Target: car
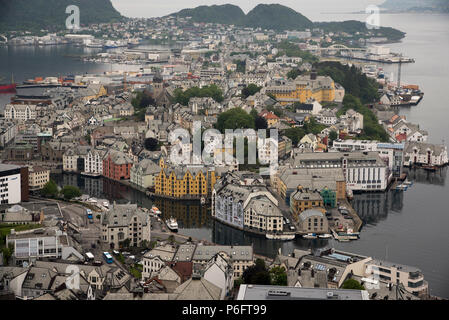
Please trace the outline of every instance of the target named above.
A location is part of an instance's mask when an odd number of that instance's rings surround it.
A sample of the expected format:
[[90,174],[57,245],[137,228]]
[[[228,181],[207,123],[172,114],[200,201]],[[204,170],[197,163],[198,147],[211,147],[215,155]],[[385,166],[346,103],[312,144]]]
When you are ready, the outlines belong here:
[[291,231],[295,231],[295,227],[294,226],[290,226],[290,229]]
[[346,215],[350,213],[349,212],[348,210],[344,210],[344,209],[340,211],[342,215]]
[[131,255],[127,257],[130,258],[128,259],[134,260],[137,258],[133,255]]
[[338,210],[342,211],[340,210],[346,210],[348,209],[344,206],[339,206],[338,209]]

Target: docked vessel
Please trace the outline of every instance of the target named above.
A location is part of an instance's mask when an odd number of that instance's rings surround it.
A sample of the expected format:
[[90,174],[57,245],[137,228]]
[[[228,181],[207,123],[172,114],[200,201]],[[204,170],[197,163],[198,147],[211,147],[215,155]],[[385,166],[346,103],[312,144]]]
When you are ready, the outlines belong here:
[[316,239],[317,237],[318,236],[314,233],[309,233],[305,235],[303,235],[304,240],[305,239]]
[[178,230],[178,224],[175,218],[171,217],[172,218],[168,219],[165,221],[168,228],[173,232],[177,232]]
[[16,91],[16,84],[0,84],[0,93],[15,93]]
[[330,234],[321,234],[323,235],[319,235],[318,237],[323,239],[327,239],[332,238],[332,235]]
[[151,209],[150,208],[150,212],[154,214],[159,215],[161,214],[161,212],[157,207],[153,205]]

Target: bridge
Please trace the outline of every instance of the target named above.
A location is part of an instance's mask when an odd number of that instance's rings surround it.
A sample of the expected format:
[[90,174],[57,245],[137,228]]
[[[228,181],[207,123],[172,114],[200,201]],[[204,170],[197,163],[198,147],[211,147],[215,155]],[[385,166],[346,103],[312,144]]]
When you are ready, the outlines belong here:
[[339,44],[335,44],[328,47],[323,48],[319,48],[318,50],[323,51],[352,51],[350,52],[357,51],[362,51],[364,52],[368,50],[365,48],[351,48],[344,45]]

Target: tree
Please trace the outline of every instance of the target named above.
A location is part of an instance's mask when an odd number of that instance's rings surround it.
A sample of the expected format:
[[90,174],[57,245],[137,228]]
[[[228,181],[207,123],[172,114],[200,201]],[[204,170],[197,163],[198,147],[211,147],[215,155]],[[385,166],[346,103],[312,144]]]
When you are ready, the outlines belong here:
[[360,284],[357,280],[353,279],[348,279],[343,283],[342,288],[343,289],[349,289],[362,290],[366,290],[364,286]]
[[174,244],[175,240],[175,239],[174,235],[170,235],[168,238],[168,242],[172,244]]
[[266,119],[260,116],[257,116],[255,119],[255,128],[256,130],[263,129],[267,129],[268,125]]
[[217,121],[215,125],[216,129],[217,129],[224,133],[224,129],[247,129],[249,128],[254,129],[254,121],[253,117],[246,112],[240,108],[234,108],[222,113],[218,115]]
[[66,200],[70,200],[77,197],[81,196],[81,191],[77,187],[68,185],[70,186],[64,186],[61,192]]
[[277,267],[273,267],[270,271],[271,279],[271,284],[274,285],[283,286],[287,286],[287,274],[285,268],[283,267],[275,266]]
[[145,149],[149,151],[154,151],[158,150],[159,142],[157,139],[153,138],[147,138],[146,140],[145,138],[144,145]]
[[293,128],[290,128],[285,130],[284,135],[288,137],[288,138],[292,140],[292,145],[295,146],[299,143],[300,140],[304,137],[305,133],[304,129],[297,127]]
[[242,278],[244,283],[247,284],[251,284],[270,285],[271,283],[271,277],[269,272],[266,267],[264,260],[260,259],[256,259],[255,265],[248,267],[243,273]]
[[46,183],[41,191],[42,196],[47,197],[56,197],[58,194],[58,187],[54,181],[52,180],[50,180],[50,181]]
[[302,74],[302,72],[298,69],[297,68],[290,70],[287,74],[287,78],[295,80],[298,76]]
[[332,142],[336,140],[338,137],[338,133],[335,131],[331,131],[329,134],[329,138]]
[[249,84],[249,85],[245,87],[242,91],[242,95],[245,99],[253,95],[258,92],[263,88],[253,84]]

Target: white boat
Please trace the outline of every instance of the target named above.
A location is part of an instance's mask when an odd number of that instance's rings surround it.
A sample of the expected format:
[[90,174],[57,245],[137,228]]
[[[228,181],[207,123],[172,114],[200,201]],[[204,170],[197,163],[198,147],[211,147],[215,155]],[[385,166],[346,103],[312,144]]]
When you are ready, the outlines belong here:
[[177,222],[175,218],[171,217],[172,218],[168,219],[165,221],[167,226],[171,231],[176,232],[178,231],[178,226]]
[[159,215],[161,214],[161,212],[156,206],[152,206],[152,209],[151,207],[150,212],[154,214]]
[[327,239],[332,238],[332,235],[330,234],[324,234],[317,236],[320,238]]
[[308,233],[308,234],[301,236],[305,239],[316,239],[317,237],[315,233]]

